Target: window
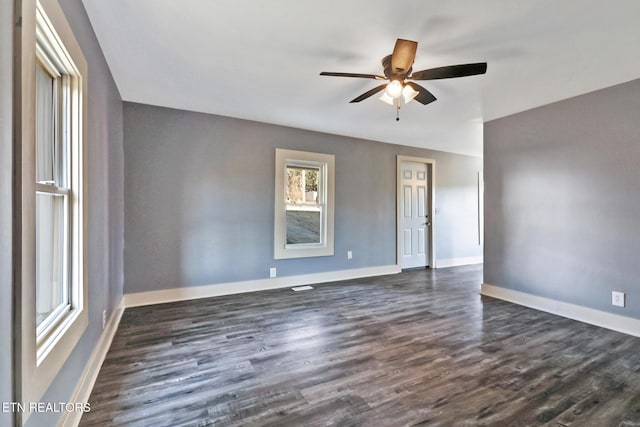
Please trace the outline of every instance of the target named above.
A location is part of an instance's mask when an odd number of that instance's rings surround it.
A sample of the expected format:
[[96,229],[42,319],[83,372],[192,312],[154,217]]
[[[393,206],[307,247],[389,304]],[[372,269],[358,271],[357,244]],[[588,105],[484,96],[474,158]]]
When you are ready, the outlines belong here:
[[22,2],[22,16],[35,16],[35,20],[25,19],[21,28],[20,67],[22,78],[18,103],[21,126],[21,149],[20,178],[22,190],[20,202],[22,247],[20,252],[21,306],[19,328],[20,346],[20,401],[37,402],[58,373],[88,325],[87,270],[87,253],[85,231],[86,207],[84,201],[84,153],[86,106],[85,100],[87,63],[56,0]]
[[305,165],[298,162],[291,162],[286,164],[286,200],[285,204],[286,218],[286,245],[305,244],[321,244],[325,228],[322,219],[326,204],[324,200],[324,194],[318,192],[319,184],[324,177],[324,168],[314,165]]
[[275,259],[333,255],[333,224],[334,156],[330,155],[289,150],[276,149],[275,221],[274,254]]
[[36,250],[36,322],[38,343],[43,341],[70,309],[69,240],[70,205],[73,197],[72,191],[69,187],[69,160],[70,144],[68,124],[69,108],[69,76],[62,73],[43,49],[37,49],[36,74],[36,132],[35,136],[36,154],[35,184],[36,194],[35,228]]
[[35,224],[35,312],[37,359],[39,365],[67,328],[69,320],[82,310],[83,281],[79,273],[82,269],[81,230],[82,212],[81,181],[82,163],[81,108],[82,102],[80,86],[82,78],[72,57],[39,3],[36,10],[35,83],[35,164],[34,170]]

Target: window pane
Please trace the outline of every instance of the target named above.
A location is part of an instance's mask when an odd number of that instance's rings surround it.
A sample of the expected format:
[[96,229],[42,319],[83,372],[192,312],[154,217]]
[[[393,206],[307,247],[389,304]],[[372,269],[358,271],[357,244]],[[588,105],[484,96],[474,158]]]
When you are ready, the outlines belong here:
[[287,244],[296,244],[321,243],[321,208],[319,195],[321,190],[319,186],[320,180],[320,168],[287,165],[286,170],[286,238]]
[[289,204],[318,204],[318,189],[320,174],[319,168],[311,168],[292,166],[287,166],[286,170],[287,174],[286,191],[286,202]]
[[65,214],[66,196],[47,193],[36,193],[36,326],[40,325],[58,306],[68,304],[68,293],[66,275],[67,260],[65,255],[67,243],[66,239]]
[[321,216],[319,210],[298,210],[288,209],[286,213],[286,220],[287,224],[286,231],[286,240],[287,244],[320,243],[320,232]]
[[59,107],[60,83],[59,79],[55,79],[38,63],[36,69],[36,182],[55,184],[59,186],[63,186],[60,164],[61,154],[58,146],[59,120],[58,113]]

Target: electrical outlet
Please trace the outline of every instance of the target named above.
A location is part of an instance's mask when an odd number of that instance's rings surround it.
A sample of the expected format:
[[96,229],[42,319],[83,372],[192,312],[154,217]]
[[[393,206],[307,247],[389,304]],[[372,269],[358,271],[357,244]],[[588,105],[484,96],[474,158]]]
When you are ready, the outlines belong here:
[[277,275],[276,268],[275,267],[271,267],[269,271],[269,276],[270,278],[274,278],[278,276]]
[[612,291],[612,305],[621,307],[625,307],[625,293],[622,292]]
[[353,255],[351,250],[347,251],[347,259],[352,259]]
[[105,329],[106,325],[107,315],[107,311],[105,310],[103,310],[102,319],[102,326],[103,330]]

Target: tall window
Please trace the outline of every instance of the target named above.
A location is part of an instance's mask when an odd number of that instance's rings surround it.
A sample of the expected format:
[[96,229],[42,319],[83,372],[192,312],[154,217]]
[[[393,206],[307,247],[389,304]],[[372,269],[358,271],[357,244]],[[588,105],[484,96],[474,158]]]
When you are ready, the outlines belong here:
[[274,257],[278,259],[333,255],[333,222],[334,156],[330,155],[289,150],[276,149],[276,171]]
[[70,180],[69,162],[70,144],[68,120],[69,116],[69,76],[65,76],[52,59],[43,49],[38,49],[36,65],[36,167],[35,171],[36,207],[36,321],[38,342],[44,339],[70,309],[70,253],[69,224],[72,219],[70,206],[73,195],[69,186]]
[[325,228],[323,219],[326,206],[324,186],[324,165],[311,165],[290,161],[286,166],[286,245],[303,244],[322,244]]
[[[86,125],[87,63],[60,6],[56,0],[21,1],[21,13],[24,18],[35,15],[35,19],[23,19],[20,29],[20,74],[22,78],[19,92],[21,149],[20,177],[21,249],[19,257],[21,286],[20,292],[19,351],[19,402],[38,402],[66,361],[88,326],[86,218],[84,179],[85,139]],[[31,412],[26,412],[21,422],[25,422]]]

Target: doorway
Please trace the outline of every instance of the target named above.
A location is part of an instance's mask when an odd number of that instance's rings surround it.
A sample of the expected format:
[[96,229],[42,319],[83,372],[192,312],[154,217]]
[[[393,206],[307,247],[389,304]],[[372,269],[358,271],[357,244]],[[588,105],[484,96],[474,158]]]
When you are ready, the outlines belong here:
[[435,268],[434,227],[434,191],[435,161],[431,159],[402,156],[397,156],[397,262],[401,269]]

